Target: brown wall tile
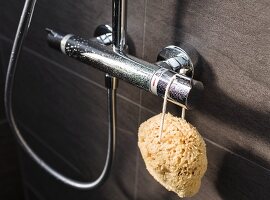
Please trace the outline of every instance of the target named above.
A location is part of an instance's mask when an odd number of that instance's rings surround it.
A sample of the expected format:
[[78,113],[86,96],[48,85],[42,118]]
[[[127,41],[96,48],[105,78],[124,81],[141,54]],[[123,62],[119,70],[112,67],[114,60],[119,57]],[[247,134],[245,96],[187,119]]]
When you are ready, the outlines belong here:
[[[269,4],[268,0],[257,0],[250,2],[242,1],[197,0],[193,1],[161,0],[128,1],[128,32],[132,41],[131,54],[151,62],[155,62],[158,52],[167,45],[188,43],[196,49],[199,55],[198,66],[201,70],[196,77],[205,84],[205,92],[200,105],[197,109],[187,112],[187,119],[196,126],[207,142],[209,166],[200,191],[193,199],[268,199],[270,159],[269,155],[270,109],[269,101],[270,97],[270,70]],[[75,178],[86,180],[96,177],[104,161],[106,142],[106,93],[104,86],[104,74],[90,67],[69,58],[47,47],[45,28],[49,27],[61,31],[74,33],[87,38],[92,36],[94,29],[100,24],[111,23],[111,1],[51,1],[39,0],[37,5],[23,55],[20,61],[16,81],[16,91],[15,98],[16,116],[26,130],[24,135],[38,153],[58,169]],[[116,162],[113,174],[104,187],[94,191],[78,191],[67,187],[56,181],[33,163],[27,156],[23,154],[24,168],[28,188],[40,199],[150,199],[177,199],[177,196],[167,191],[154,181],[145,169],[136,145],[138,123],[161,111],[162,99],[120,81],[118,100],[118,127],[119,131]],[[12,1],[0,1],[0,23],[6,25],[1,27],[0,37],[5,50],[2,54],[3,66],[7,65],[11,42],[14,36],[23,3]],[[175,115],[180,116],[180,109],[170,103],[167,110]]]

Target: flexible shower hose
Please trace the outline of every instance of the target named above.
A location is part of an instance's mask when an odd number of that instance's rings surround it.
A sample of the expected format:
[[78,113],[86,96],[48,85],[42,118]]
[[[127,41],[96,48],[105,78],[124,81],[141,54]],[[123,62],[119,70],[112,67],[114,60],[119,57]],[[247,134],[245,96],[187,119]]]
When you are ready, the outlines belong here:
[[16,136],[19,143],[22,147],[36,163],[40,166],[46,171],[57,179],[66,184],[80,189],[92,189],[97,187],[103,184],[108,177],[110,172],[114,155],[115,147],[116,120],[116,94],[117,80],[109,75],[106,75],[106,80],[108,104],[108,146],[106,159],[104,167],[102,172],[96,180],[92,182],[82,182],[71,179],[66,177],[62,174],[57,171],[50,166],[34,152],[23,137],[19,129],[13,114],[12,101],[12,94],[13,86],[17,63],[21,50],[23,43],[28,31],[35,6],[36,0],[26,0],[24,6],[18,27],[13,45],[8,67],[7,72],[5,86],[5,95],[4,95],[6,115],[8,121],[12,129]]

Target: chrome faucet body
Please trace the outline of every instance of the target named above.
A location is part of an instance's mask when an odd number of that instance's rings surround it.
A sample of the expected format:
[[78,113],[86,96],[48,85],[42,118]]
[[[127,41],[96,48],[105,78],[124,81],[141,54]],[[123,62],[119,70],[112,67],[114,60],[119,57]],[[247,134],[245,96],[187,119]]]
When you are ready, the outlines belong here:
[[174,74],[179,73],[179,75],[170,88],[168,100],[186,109],[190,109],[197,105],[203,89],[203,85],[201,82],[193,80],[193,75],[194,71],[192,62],[187,53],[181,48],[174,46],[169,46],[162,49],[158,56],[158,62],[154,64],[147,62],[130,55],[126,54],[125,50],[127,49],[126,40],[127,30],[127,0],[112,0],[112,29],[107,25],[103,25],[98,27],[95,33],[95,38],[88,40],[82,38],[71,34],[64,35],[51,30],[48,31],[48,41],[51,47],[61,50],[61,52],[69,56],[98,69],[113,77],[118,78],[138,87],[157,95],[163,97],[165,92],[166,87],[170,79]]
[[[165,51],[161,51],[161,55],[164,60],[153,64],[137,58],[120,51],[115,51],[114,46],[106,46],[97,41],[97,39],[87,40],[71,34],[63,35],[50,30],[48,37],[48,41],[50,45],[68,56],[78,60],[113,76],[152,93],[163,98],[166,87],[171,77],[178,72],[176,72],[175,68],[182,68],[178,70],[184,70],[191,62],[187,54],[181,49],[179,47],[173,46]],[[169,100],[185,108],[190,109],[194,107],[198,102],[203,89],[203,85],[201,82],[193,80],[192,78],[184,75],[179,75],[170,88],[169,95]]]

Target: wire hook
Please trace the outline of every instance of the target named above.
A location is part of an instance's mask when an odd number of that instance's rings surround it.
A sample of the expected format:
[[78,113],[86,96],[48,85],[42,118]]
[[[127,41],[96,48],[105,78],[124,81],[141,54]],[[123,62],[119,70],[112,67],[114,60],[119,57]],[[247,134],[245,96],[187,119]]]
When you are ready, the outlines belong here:
[[[160,127],[159,139],[163,138],[162,137],[162,133],[164,124],[165,115],[167,106],[167,102],[169,94],[169,90],[174,80],[176,80],[176,77],[180,75],[178,74],[176,74],[172,76],[167,86],[166,85],[166,89],[165,91],[163,103],[162,110],[162,114],[161,118]],[[185,110],[187,110],[183,107],[182,106],[181,118],[184,119],[185,119]]]

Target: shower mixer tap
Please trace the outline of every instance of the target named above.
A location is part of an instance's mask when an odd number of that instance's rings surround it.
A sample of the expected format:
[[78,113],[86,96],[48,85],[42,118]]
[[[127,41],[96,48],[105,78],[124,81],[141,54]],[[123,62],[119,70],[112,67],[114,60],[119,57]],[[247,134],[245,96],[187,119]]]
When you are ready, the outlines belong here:
[[[93,189],[102,185],[109,176],[115,152],[116,124],[116,98],[117,78],[121,79],[129,83],[163,97],[168,83],[171,89],[166,91],[166,97],[169,93],[170,100],[180,105],[184,108],[191,108],[199,102],[198,100],[203,88],[203,84],[192,79],[194,70],[191,60],[186,52],[180,48],[175,46],[170,46],[163,49],[159,54],[157,63],[152,64],[125,53],[126,47],[126,22],[127,0],[113,0],[113,21],[112,19],[113,29],[105,25],[96,30],[95,38],[88,40],[69,34],[63,34],[47,29],[48,33],[48,41],[50,46],[61,51],[65,54],[78,60],[94,67],[106,73],[105,83],[107,88],[108,112],[108,137],[107,154],[103,170],[96,180],[89,182],[81,182],[67,177],[49,165],[35,152],[24,138],[17,124],[13,111],[12,98],[13,100],[13,87],[17,63],[26,36],[29,29],[35,6],[37,0],[26,0],[24,6],[19,23],[14,41],[7,71],[4,98],[7,119],[21,146],[37,164],[55,178],[66,184],[75,188],[84,189]],[[171,77],[175,77],[176,73],[180,73],[172,85],[169,84]]]
[[49,29],[47,38],[49,45],[67,55],[113,76],[152,93],[158,96],[164,97],[166,86],[173,75],[181,71],[182,73],[184,71],[186,75],[180,74],[176,79],[170,88],[169,95],[169,100],[183,108],[190,109],[196,106],[199,102],[200,97],[203,90],[203,83],[192,79],[193,69],[192,61],[184,50],[176,46],[169,46],[165,48],[159,53],[158,62],[153,64],[127,54],[122,51],[115,51],[110,44],[113,42],[111,38],[111,30],[109,26],[103,26],[103,35],[102,31],[95,31],[98,32],[93,39],[87,40],[72,34],[61,34]]

